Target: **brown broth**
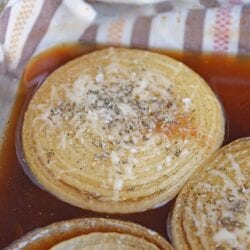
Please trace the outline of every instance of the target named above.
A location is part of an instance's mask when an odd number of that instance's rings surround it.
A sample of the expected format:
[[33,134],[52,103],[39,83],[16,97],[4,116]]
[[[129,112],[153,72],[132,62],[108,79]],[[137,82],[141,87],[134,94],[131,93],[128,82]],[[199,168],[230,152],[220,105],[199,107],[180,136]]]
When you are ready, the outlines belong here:
[[[47,225],[51,223],[67,219],[82,217],[107,217],[125,220],[133,221],[157,231],[162,235],[167,238],[166,231],[166,223],[169,210],[173,202],[168,203],[163,207],[136,214],[124,215],[107,215],[79,209],[61,201],[34,185],[24,173],[16,157],[15,144],[15,133],[16,127],[24,101],[36,82],[42,80],[55,69],[66,62],[78,56],[97,49],[97,47],[90,47],[79,45],[63,45],[50,49],[33,59],[27,64],[19,89],[16,100],[2,146],[0,156],[0,249],[8,245],[13,241],[33,229]],[[224,106],[227,123],[227,133],[225,143],[244,136],[250,136],[250,58],[246,58],[232,57],[220,55],[206,55],[183,53],[185,54],[169,52],[167,54],[183,62],[203,77],[209,84],[216,93]]]

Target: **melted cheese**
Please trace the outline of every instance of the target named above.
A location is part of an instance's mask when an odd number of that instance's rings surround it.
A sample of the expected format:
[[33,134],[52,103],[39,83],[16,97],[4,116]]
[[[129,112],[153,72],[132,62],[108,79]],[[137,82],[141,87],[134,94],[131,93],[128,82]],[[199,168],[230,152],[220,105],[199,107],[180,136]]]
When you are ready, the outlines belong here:
[[112,163],[115,165],[119,164],[120,160],[121,159],[117,156],[116,152],[112,151],[110,155]]
[[[89,139],[85,137],[86,132],[94,130],[99,139],[99,145],[108,142],[118,146],[113,147],[112,151],[105,150],[104,154],[108,157],[114,166],[119,166],[119,171],[123,170],[124,177],[117,177],[114,170],[109,170],[109,175],[108,182],[113,183],[116,200],[126,180],[132,180],[136,178],[133,167],[139,164],[137,159],[132,155],[139,154],[143,154],[144,151],[151,151],[150,158],[157,157],[161,154],[155,145],[162,145],[163,149],[167,146],[172,147],[172,142],[161,132],[155,133],[158,122],[162,122],[164,126],[175,121],[179,115],[178,110],[184,110],[183,115],[189,115],[187,107],[191,104],[191,99],[186,97],[182,99],[176,97],[171,93],[172,83],[166,77],[148,72],[142,69],[127,74],[127,70],[120,66],[115,61],[98,70],[94,76],[86,74],[79,76],[72,85],[65,83],[62,89],[66,98],[63,102],[58,99],[57,94],[54,87],[51,88],[50,98],[50,102],[54,103],[54,108],[49,107],[45,104],[38,107],[40,114],[36,118],[34,122],[39,120],[44,122],[44,126],[49,127],[48,133],[52,133],[53,129],[55,129],[66,121],[70,124],[74,133],[74,137],[83,147],[87,144]],[[58,148],[66,151],[68,145],[73,143],[74,138],[69,139],[63,132],[58,135]],[[155,165],[157,171],[161,171],[166,164],[170,166],[174,152],[161,163]],[[188,155],[188,151],[183,151],[183,158]],[[126,158],[123,164],[121,159]],[[94,143],[97,148],[98,143]],[[95,161],[92,166],[96,165]]]
[[[222,164],[221,168],[215,169],[209,172],[209,176],[208,181],[212,177],[216,177],[218,184],[216,185],[212,185],[208,182],[199,182],[197,185],[193,186],[194,192],[199,193],[199,195],[195,201],[195,209],[191,209],[191,207],[186,207],[185,211],[187,218],[191,218],[192,222],[197,230],[195,234],[199,237],[204,249],[207,243],[207,239],[205,235],[209,232],[216,247],[222,246],[226,246],[230,248],[245,249],[250,246],[250,237],[248,237],[250,230],[250,191],[249,187],[245,188],[247,181],[248,182],[241,169],[240,165],[232,154],[227,154],[226,156],[228,161],[226,165]],[[234,173],[233,177],[227,174],[229,173]],[[227,169],[227,173],[222,170],[225,168]],[[206,202],[207,198],[211,201]]]

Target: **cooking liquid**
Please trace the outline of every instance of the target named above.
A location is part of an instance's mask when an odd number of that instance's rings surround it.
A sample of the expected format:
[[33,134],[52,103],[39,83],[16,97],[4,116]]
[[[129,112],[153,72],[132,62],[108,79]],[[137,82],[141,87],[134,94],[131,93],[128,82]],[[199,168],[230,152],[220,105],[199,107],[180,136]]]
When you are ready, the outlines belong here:
[[[14,107],[8,125],[0,154],[0,249],[10,244],[10,243],[24,234],[36,228],[45,226],[53,222],[69,219],[83,217],[102,217],[133,221],[156,231],[168,239],[166,231],[166,224],[168,213],[173,202],[170,202],[161,207],[141,213],[125,215],[108,215],[89,211],[77,208],[61,201],[34,185],[31,181],[24,173],[17,159],[15,147],[15,135],[17,123],[23,106],[25,101],[34,89],[35,85],[44,79],[57,68],[73,58],[97,49],[97,47],[90,47],[77,44],[73,45],[61,45],[46,51],[30,61],[25,68]],[[164,52],[164,53],[181,61],[187,65],[203,77],[209,84],[218,96],[224,106],[227,125],[225,143],[244,136],[250,136],[250,58],[246,57],[233,57],[222,55],[205,55],[184,53]],[[39,246],[40,250],[44,246]]]

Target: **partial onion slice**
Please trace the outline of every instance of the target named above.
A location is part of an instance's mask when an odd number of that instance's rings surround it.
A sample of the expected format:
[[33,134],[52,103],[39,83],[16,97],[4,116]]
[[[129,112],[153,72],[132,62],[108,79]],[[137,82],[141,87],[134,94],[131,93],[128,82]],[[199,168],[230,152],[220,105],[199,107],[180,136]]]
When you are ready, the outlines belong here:
[[184,187],[178,197],[173,212],[171,226],[171,233],[175,249],[250,249],[250,236],[249,238],[250,229],[250,137],[239,139],[233,142],[214,153],[195,174],[192,178]]
[[174,197],[193,172],[198,168],[199,164],[221,145],[224,135],[224,119],[221,106],[215,95],[204,81],[195,73],[181,63],[166,56],[151,52],[128,49],[109,48],[85,55],[68,63],[50,75],[34,95],[25,114],[22,130],[22,140],[24,156],[30,171],[38,183],[51,193],[62,200],[79,207],[100,212],[113,213],[129,213],[142,211],[162,205]]
[[55,223],[43,228],[32,231],[15,242],[5,249],[8,250],[12,250],[16,249],[23,250],[42,250],[46,249],[55,250],[75,250],[79,249],[83,250],[86,249],[90,250],[92,249],[99,250],[97,249],[106,250],[119,249],[130,250],[134,249],[153,250],[171,250],[172,248],[168,242],[158,234],[151,230],[136,224],[129,222],[125,222],[117,220],[98,218],[86,218],[84,219],[77,219]]

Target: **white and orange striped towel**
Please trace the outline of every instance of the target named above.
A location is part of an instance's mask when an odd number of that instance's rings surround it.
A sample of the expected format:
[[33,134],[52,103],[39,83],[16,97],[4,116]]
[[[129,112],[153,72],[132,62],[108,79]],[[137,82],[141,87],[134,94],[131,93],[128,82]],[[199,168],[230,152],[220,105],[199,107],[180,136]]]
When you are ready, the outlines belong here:
[[157,48],[163,50],[194,51],[199,53],[203,52],[250,55],[250,0],[130,0],[102,0],[98,1],[70,0],[9,0],[0,16],[0,71],[2,75],[0,83],[0,135],[1,135],[14,99],[18,82],[12,80],[19,77],[26,62],[32,56],[51,46],[62,43],[79,41],[83,43],[96,44],[121,45],[140,48]]

